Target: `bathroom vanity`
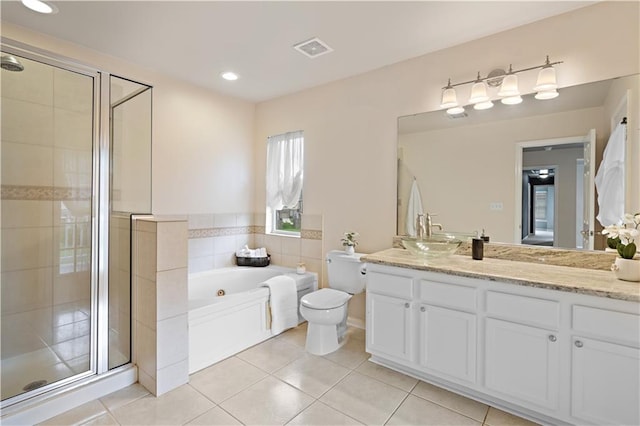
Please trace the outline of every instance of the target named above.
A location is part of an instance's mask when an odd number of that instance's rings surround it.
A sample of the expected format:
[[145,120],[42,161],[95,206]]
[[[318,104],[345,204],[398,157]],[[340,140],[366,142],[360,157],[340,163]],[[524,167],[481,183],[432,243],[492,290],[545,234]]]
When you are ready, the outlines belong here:
[[617,280],[610,271],[538,264],[497,259],[473,260],[469,257],[456,255],[431,261],[427,265],[404,249],[390,249],[363,257],[367,265],[366,314],[366,349],[373,362],[421,379],[441,387],[544,424],[640,424],[640,285]]

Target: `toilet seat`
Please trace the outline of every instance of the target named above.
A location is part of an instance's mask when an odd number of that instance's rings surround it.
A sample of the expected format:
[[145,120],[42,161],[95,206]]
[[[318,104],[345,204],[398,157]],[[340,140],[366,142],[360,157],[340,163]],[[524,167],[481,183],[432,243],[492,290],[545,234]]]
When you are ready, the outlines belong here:
[[347,303],[351,297],[351,295],[342,291],[329,288],[324,288],[317,291],[304,295],[301,300],[301,305],[305,306],[306,308],[318,310],[323,310],[339,308]]

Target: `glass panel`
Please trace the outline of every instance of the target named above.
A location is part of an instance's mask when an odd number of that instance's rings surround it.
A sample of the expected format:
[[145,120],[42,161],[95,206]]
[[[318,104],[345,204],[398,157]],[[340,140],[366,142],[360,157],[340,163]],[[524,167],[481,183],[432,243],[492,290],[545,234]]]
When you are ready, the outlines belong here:
[[131,268],[130,255],[131,235],[130,214],[151,213],[151,88],[141,84],[111,76],[111,174],[109,266],[109,370],[131,361]]
[[13,55],[24,67],[22,71],[1,70],[2,127],[0,136],[2,165],[1,236],[1,364],[2,400],[30,391],[75,375],[88,372],[91,368],[92,327],[91,323],[92,177],[94,106],[94,81],[92,77]]

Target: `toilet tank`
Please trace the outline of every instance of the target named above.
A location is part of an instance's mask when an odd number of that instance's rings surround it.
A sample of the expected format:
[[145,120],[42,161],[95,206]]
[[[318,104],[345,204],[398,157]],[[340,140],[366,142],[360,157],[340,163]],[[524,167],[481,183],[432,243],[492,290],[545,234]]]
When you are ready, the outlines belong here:
[[364,270],[365,264],[360,262],[360,258],[364,254],[356,253],[350,255],[340,250],[335,250],[327,253],[326,259],[327,263],[328,279],[328,284],[330,288],[340,290],[352,294],[361,293],[365,287],[366,278],[364,274]]

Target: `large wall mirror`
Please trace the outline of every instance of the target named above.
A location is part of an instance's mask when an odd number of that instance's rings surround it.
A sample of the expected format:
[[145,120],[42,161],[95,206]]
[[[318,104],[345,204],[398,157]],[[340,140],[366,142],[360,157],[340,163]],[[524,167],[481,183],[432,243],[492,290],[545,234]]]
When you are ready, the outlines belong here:
[[[551,100],[539,101],[531,95],[524,96],[521,104],[508,106],[496,101],[494,109],[479,111],[467,106],[464,115],[453,117],[440,110],[398,118],[397,234],[407,235],[407,223],[414,213],[407,214],[413,187],[418,188],[424,211],[437,215],[435,221],[442,224],[446,230],[461,232],[484,231],[495,242],[513,243],[584,249],[603,249],[604,239],[599,233],[602,228],[596,218],[598,206],[593,180],[602,160],[603,152],[614,129],[627,116],[629,121],[626,144],[637,144],[638,95],[640,84],[640,74],[559,89],[560,96]],[[626,189],[626,207],[638,205],[640,195]]]

